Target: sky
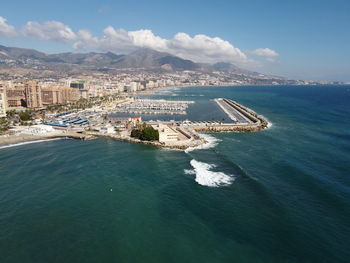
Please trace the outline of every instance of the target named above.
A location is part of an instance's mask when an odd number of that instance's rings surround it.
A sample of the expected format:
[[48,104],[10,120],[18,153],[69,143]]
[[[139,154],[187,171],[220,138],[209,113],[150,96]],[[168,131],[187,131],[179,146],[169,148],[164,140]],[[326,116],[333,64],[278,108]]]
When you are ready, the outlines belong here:
[[327,1],[323,0],[229,0],[192,0],[162,1],[158,0],[136,1],[71,0],[49,1],[34,0],[28,1],[12,0],[8,1],[2,0],[0,11],[0,45],[31,48],[48,53],[71,52],[113,52],[119,54],[126,54],[141,48],[150,48],[163,52],[167,52],[196,62],[213,63],[221,61],[230,62],[244,68],[268,74],[283,76],[294,79],[350,81],[350,1],[340,0]]

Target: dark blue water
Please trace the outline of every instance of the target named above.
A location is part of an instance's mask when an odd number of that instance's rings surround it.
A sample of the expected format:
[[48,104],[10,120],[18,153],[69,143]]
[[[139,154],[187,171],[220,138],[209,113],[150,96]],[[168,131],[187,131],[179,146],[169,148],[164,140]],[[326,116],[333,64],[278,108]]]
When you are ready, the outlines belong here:
[[349,262],[350,226],[350,86],[309,86],[247,87],[209,87],[178,89],[172,92],[178,95],[176,99],[196,100],[198,116],[211,118],[212,112],[198,106],[213,98],[220,97],[231,98],[265,116],[273,124],[270,129],[254,133],[232,133],[210,134],[213,147],[185,152],[159,149],[148,146],[101,139],[90,141],[60,140],[0,149],[0,262],[289,262]]

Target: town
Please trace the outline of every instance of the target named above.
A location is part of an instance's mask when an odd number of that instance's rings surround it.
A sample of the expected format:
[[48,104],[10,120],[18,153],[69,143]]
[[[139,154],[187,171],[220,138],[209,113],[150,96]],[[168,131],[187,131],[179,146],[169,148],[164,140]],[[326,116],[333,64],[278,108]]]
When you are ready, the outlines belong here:
[[[223,123],[219,121],[210,121],[198,122],[194,120],[173,121],[153,120],[146,121],[142,120],[141,114],[186,115],[190,103],[194,105],[195,101],[187,101],[141,98],[142,95],[150,94],[173,87],[207,85],[213,80],[199,82],[190,82],[181,75],[171,74],[161,79],[147,78],[144,74],[132,77],[126,74],[110,79],[74,78],[42,81],[35,80],[23,81],[24,80],[2,81],[0,85],[1,133],[1,140],[2,144],[52,138],[65,138],[90,139],[102,136],[120,140],[145,143],[163,147],[183,149],[199,146],[207,141],[197,132],[201,131],[252,131],[267,127],[266,121],[260,118],[254,113],[245,108],[225,99],[219,99],[215,101],[228,116],[232,123]],[[119,116],[118,113],[125,113],[129,116]]]

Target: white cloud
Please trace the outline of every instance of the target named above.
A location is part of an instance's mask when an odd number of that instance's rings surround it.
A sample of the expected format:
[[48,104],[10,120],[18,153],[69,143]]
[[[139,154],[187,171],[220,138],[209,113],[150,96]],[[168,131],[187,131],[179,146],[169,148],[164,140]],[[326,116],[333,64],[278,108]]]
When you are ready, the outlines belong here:
[[169,44],[168,47],[171,53],[186,58],[199,62],[215,62],[219,61],[232,62],[236,62],[240,63],[247,62],[247,56],[239,49],[235,47],[229,42],[217,37],[213,38],[205,35],[196,35],[192,37],[185,33],[177,33],[173,39],[169,40]]
[[28,36],[33,37],[44,40],[50,40],[67,42],[68,41],[74,40],[76,39],[76,35],[69,26],[57,21],[49,21],[41,23],[33,21],[29,21],[22,29],[22,33],[24,36]]
[[267,48],[259,48],[255,50],[250,52],[252,54],[257,56],[270,57],[275,57],[280,55],[275,51],[271,49]]
[[236,62],[247,62],[247,56],[239,49],[235,47],[230,43],[217,37],[213,38],[205,35],[196,35],[193,37],[185,33],[178,33],[171,39],[165,39],[155,35],[151,30],[126,31],[122,29],[117,30],[110,26],[104,29],[102,37],[98,38],[92,36],[89,32],[88,37],[82,38],[78,31],[78,40],[74,45],[74,49],[83,49],[87,50],[92,49],[103,51],[109,51],[117,53],[127,53],[140,48],[150,48],[162,52],[166,52],[186,59],[190,59],[197,62],[215,62],[219,61]]
[[91,50],[104,51],[104,52],[108,51],[116,53],[123,53],[123,54],[131,52],[138,48],[133,43],[131,38],[126,31],[122,29],[116,31],[113,27],[109,26],[103,30],[103,36],[99,38],[92,35],[90,31],[86,30],[79,30],[77,33],[77,41],[73,44],[73,48],[80,50]]
[[146,30],[141,30],[127,32],[134,46],[139,47],[149,48],[160,51],[168,51],[167,44],[168,40],[162,38],[153,34],[154,33],[150,30]]
[[9,37],[17,35],[16,31],[14,26],[7,24],[7,20],[4,18],[0,16],[0,35],[4,36]]
[[[28,21],[19,33],[23,36],[33,37],[38,39],[45,40],[58,41],[71,43],[74,49],[78,50],[112,52],[119,54],[126,54],[141,48],[148,48],[167,53],[197,62],[213,63],[221,61],[226,62],[230,62],[242,65],[254,65],[257,61],[251,59],[242,51],[231,43],[218,37],[212,37],[202,34],[191,36],[189,34],[181,32],[176,34],[171,38],[167,39],[156,35],[149,29],[144,29],[133,31],[127,31],[123,29],[116,29],[111,26],[106,27],[103,31],[101,36],[94,36],[88,29],[81,29],[75,32],[68,26],[58,21],[48,21],[40,23],[35,21]],[[268,48],[260,48],[247,53],[257,56],[261,56],[271,60],[280,55],[275,51]],[[0,35],[11,36],[17,35],[14,27],[7,24],[5,18],[0,17]]]

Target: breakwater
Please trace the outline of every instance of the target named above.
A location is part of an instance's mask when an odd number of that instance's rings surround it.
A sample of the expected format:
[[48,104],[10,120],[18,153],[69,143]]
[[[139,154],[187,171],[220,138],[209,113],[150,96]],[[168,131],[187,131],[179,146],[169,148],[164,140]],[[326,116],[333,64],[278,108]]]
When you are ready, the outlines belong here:
[[268,122],[264,118],[253,111],[242,105],[232,100],[228,99],[219,98],[214,100],[223,110],[233,122],[231,123],[209,122],[187,122],[185,126],[189,127],[198,132],[252,132],[264,129],[268,127]]

